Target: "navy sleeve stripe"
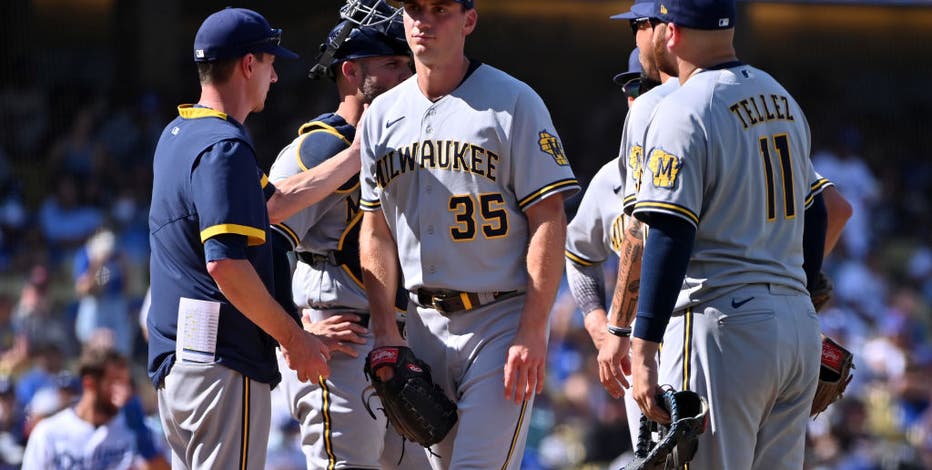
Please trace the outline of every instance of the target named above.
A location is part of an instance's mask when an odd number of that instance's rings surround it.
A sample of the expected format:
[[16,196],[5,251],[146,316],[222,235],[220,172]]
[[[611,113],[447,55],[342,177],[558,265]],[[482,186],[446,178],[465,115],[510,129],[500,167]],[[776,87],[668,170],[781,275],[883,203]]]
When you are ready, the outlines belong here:
[[535,202],[548,196],[553,193],[571,190],[579,190],[580,188],[578,181],[574,178],[570,178],[554,182],[535,191],[518,202],[518,206],[522,210],[531,205]]
[[694,212],[684,207],[674,204],[666,202],[648,201],[640,201],[635,204],[634,213],[653,212],[659,212],[678,216],[687,220],[695,226],[697,226],[700,219]]
[[831,181],[825,178],[822,178],[817,181],[811,185],[811,189],[804,202],[804,207],[808,209],[811,205],[814,199],[817,195],[821,194],[824,189],[835,185]]

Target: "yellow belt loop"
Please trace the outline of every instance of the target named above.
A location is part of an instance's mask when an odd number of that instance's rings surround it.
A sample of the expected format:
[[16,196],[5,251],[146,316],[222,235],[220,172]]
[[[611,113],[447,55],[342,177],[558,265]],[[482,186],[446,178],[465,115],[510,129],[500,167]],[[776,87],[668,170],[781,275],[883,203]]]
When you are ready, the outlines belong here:
[[465,310],[470,310],[473,308],[472,303],[469,298],[469,296],[467,292],[461,292],[460,295],[461,300]]

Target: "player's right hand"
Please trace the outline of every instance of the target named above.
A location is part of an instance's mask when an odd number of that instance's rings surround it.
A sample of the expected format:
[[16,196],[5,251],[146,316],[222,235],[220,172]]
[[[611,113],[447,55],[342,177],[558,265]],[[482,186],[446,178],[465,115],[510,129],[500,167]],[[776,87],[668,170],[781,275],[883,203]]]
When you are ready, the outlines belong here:
[[631,364],[629,356],[630,338],[606,334],[603,338],[603,342],[599,350],[598,359],[600,380],[607,392],[616,399],[621,398],[624,394],[624,388],[630,387],[624,375],[631,375]]
[[[401,335],[396,326],[394,330],[390,329],[384,334],[375,336],[373,349],[388,346],[408,346],[406,340]],[[380,367],[373,372],[378,375],[380,380],[387,381],[393,377],[393,369],[390,367]]]
[[320,378],[329,378],[330,370],[327,362],[330,358],[330,349],[321,339],[307,331],[301,329],[291,336],[287,344],[281,344],[283,354],[289,368],[296,371],[298,380],[302,382],[316,381]]

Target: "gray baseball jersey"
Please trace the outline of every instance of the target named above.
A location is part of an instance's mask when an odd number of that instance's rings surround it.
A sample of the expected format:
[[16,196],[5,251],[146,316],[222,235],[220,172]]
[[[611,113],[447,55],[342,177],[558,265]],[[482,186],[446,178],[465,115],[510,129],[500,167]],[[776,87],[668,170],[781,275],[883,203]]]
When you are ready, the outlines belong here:
[[580,190],[548,112],[540,97],[527,85],[490,66],[481,64],[453,93],[431,103],[418,88],[415,76],[377,98],[368,110],[362,129],[362,210],[382,210],[397,244],[406,288],[411,291],[424,287],[474,292],[525,290],[528,281],[525,263],[528,239],[527,221],[522,211],[544,198],[560,192],[571,194]]
[[802,246],[804,211],[827,182],[816,174],[810,160],[810,133],[806,119],[796,102],[783,87],[765,72],[746,65],[731,68],[704,71],[694,76],[682,87],[659,104],[647,130],[642,179],[634,209],[635,216],[656,212],[674,215],[697,227],[695,246],[676,310],[681,310],[702,300],[714,298],[740,285],[758,283],[784,284],[806,294]]
[[456,428],[441,442],[432,447],[434,468],[498,468],[515,470],[520,467],[534,397],[519,405],[504,398],[502,373],[508,348],[516,333],[524,300],[523,295],[486,304],[496,291],[525,291],[528,280],[526,261],[529,238],[525,210],[546,197],[578,191],[578,185],[544,103],[529,86],[492,67],[474,62],[458,89],[433,102],[421,93],[415,76],[375,99],[361,125],[362,159],[362,210],[382,211],[396,243],[406,288],[413,292],[423,289],[443,289],[477,294],[483,305],[466,305],[467,312],[442,313],[428,306],[410,307],[407,326],[408,343],[416,355],[429,364],[439,385],[457,402],[461,413]]
[[[625,119],[618,156],[603,166],[593,178],[580,204],[577,214],[568,226],[567,233],[566,258],[581,266],[589,266],[603,262],[610,253],[619,253],[624,234],[625,212],[630,215],[636,195],[637,180],[640,174],[640,158],[642,154],[644,133],[657,104],[670,93],[679,88],[679,82],[674,78],[637,97],[629,109]],[[626,413],[633,449],[636,445],[641,413],[632,393],[626,393],[624,397]],[[580,270],[567,264],[567,275],[572,279]],[[571,282],[571,290],[576,298],[579,289]],[[583,300],[577,297],[577,302]]]
[[[328,380],[320,384],[299,382],[294,371],[284,367],[281,388],[293,416],[301,423],[302,448],[310,468],[396,468],[428,468],[427,459],[413,448],[401,453],[401,447],[414,445],[391,439],[391,448],[383,447],[387,426],[383,413],[375,413],[375,420],[363,407],[363,391],[368,385],[362,372],[367,352],[373,348],[373,337],[368,333],[365,344],[354,346],[360,354],[355,358],[336,353],[330,362],[332,373]],[[291,241],[299,257],[292,281],[292,290],[295,304],[311,316],[311,321],[321,321],[334,314],[353,312],[368,320],[368,303],[362,283],[358,257],[358,231],[362,215],[359,209],[359,179],[353,177],[331,195],[273,227]],[[317,166],[349,146],[357,130],[337,114],[325,114],[301,126],[298,137],[281,151],[270,171],[270,180],[277,181]],[[378,397],[373,397],[369,406],[378,407]],[[285,363],[279,350],[279,364]],[[396,456],[405,457],[400,465]],[[392,457],[386,459],[383,450]]]
[[619,153],[619,169],[624,179],[624,212],[629,215],[632,213],[642,172],[643,154],[643,147],[646,130],[658,104],[667,96],[679,88],[679,82],[676,77],[672,77],[662,84],[637,97],[626,116]]
[[804,113],[787,91],[768,74],[753,67],[734,62],[697,72],[659,104],[646,132],[643,172],[633,214],[650,225],[652,214],[675,215],[696,227],[695,243],[674,313],[664,335],[660,360],[659,383],[696,391],[710,403],[710,431],[700,437],[699,448],[689,468],[702,469],[758,468],[793,469],[802,467],[806,424],[817,381],[820,349],[819,328],[806,288],[802,263],[804,211],[825,182],[816,175],[809,160],[810,134]]
[[[332,194],[315,204],[298,212],[287,220],[273,228],[284,234],[292,242],[297,253],[323,255],[322,260],[329,253],[340,250],[347,244],[356,245],[357,239],[349,233],[356,229],[361,216],[359,209],[359,189],[358,180],[352,179]],[[368,304],[359,273],[344,264],[321,262],[312,267],[307,263],[298,263],[292,284],[295,303],[300,307],[312,307],[320,309],[337,308],[361,312],[368,312]],[[314,167],[349,146],[355,134],[355,128],[336,114],[325,114],[314,119],[301,127],[297,138],[280,152],[270,171],[269,178],[273,183]]]
[[567,259],[583,266],[589,266],[602,263],[613,253],[618,255],[623,234],[622,196],[625,191],[623,175],[619,174],[619,158],[615,158],[604,165],[592,179],[578,207],[576,215],[568,225],[565,254]]

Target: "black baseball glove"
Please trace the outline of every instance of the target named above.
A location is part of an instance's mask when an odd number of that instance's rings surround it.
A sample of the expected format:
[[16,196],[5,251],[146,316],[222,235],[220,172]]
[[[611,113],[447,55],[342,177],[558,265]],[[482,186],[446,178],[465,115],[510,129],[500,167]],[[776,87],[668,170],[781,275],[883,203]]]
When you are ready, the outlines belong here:
[[706,430],[708,410],[707,401],[694,392],[690,391],[675,392],[672,388],[666,388],[661,396],[657,396],[660,406],[670,414],[671,422],[668,426],[649,420],[642,414],[635,457],[623,470],[682,470],[695,454],[698,447],[698,437]]
[[[429,365],[418,359],[408,347],[398,346],[387,346],[374,349],[369,353],[364,367],[364,371],[381,401],[383,410],[391,424],[402,437],[428,447],[441,441],[450,431],[458,419],[456,404],[449,399],[440,387],[432,382]],[[391,378],[383,381],[379,377],[378,370],[386,366],[392,370]],[[370,415],[374,416],[366,400],[363,400]]]

